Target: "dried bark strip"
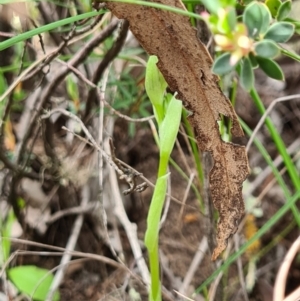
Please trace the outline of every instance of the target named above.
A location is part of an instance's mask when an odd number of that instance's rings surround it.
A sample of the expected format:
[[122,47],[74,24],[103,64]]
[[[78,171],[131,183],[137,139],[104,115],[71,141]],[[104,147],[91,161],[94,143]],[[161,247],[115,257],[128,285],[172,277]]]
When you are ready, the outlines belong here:
[[[218,86],[218,77],[211,73],[212,60],[204,45],[197,39],[196,30],[192,27],[188,18],[174,13],[137,5],[113,2],[107,2],[107,7],[119,18],[128,20],[131,30],[146,51],[152,55],[156,55],[159,59],[158,66],[172,90],[178,92],[179,99],[183,100],[186,108],[193,114],[188,118],[195,130],[197,141],[201,150],[210,152],[215,162],[210,173],[210,184],[212,199],[215,207],[219,212],[219,217],[217,239],[217,246],[213,252],[212,259],[216,259],[226,247],[228,238],[237,230],[238,223],[244,213],[244,205],[242,197],[242,184],[249,172],[247,157],[244,147],[225,142],[221,139],[217,122],[220,118],[220,114],[231,118],[233,124],[232,131],[233,136],[243,136],[243,132],[238,122],[237,117],[233,108]],[[167,5],[185,9],[180,0],[163,0],[155,2]]]

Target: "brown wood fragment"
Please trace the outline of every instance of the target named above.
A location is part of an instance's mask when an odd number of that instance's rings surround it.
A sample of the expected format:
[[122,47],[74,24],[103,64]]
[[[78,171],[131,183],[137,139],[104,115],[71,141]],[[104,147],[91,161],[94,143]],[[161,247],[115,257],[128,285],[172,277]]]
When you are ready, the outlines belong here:
[[[233,124],[231,133],[235,136],[243,136],[243,132],[238,122],[237,117],[233,108],[218,86],[218,77],[211,73],[212,60],[204,45],[197,39],[196,30],[192,27],[188,18],[174,13],[142,6],[115,2],[106,2],[107,7],[119,18],[129,20],[130,29],[143,47],[151,55],[156,55],[159,59],[158,66],[171,89],[178,92],[178,98],[184,101],[185,107],[193,114],[188,118],[195,130],[198,145],[200,149],[211,153],[215,163],[210,173],[210,187],[214,206],[219,212],[217,240],[217,246],[213,252],[212,259],[216,259],[226,247],[228,238],[236,232],[240,220],[244,212],[244,205],[242,197],[242,184],[249,172],[247,156],[244,147],[225,142],[221,139],[217,122],[220,118],[220,114],[231,118]],[[163,0],[155,2],[184,9],[186,9],[180,0]]]

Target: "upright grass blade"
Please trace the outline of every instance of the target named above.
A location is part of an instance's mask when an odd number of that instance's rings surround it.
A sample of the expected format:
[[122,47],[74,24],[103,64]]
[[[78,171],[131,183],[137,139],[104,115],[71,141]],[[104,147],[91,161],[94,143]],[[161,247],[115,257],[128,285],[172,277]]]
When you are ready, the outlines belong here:
[[100,15],[106,12],[105,10],[99,10],[101,11],[96,11],[90,12],[67,18],[39,27],[18,35],[2,42],[0,44],[0,51],[12,46],[19,42],[26,40],[36,35],[53,30],[59,27],[72,23],[76,22],[83,19],[94,17],[98,15]]
[[[276,146],[279,152],[282,157],[286,167],[289,175],[294,186],[296,191],[300,191],[300,179],[298,173],[294,164],[293,163],[291,158],[286,149],[286,147],[278,132],[271,119],[267,116],[265,123]],[[258,94],[255,88],[250,90],[250,94],[256,106],[261,114],[264,114],[266,110],[261,99]],[[291,208],[295,219],[297,223],[300,229],[300,212],[296,206],[292,206]]]

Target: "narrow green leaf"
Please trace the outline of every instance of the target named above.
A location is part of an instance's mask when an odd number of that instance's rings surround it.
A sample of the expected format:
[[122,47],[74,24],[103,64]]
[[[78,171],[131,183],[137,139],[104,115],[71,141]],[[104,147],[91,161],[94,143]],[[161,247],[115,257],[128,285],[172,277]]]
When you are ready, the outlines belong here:
[[279,65],[274,61],[270,59],[262,57],[257,56],[256,59],[260,67],[269,77],[279,80],[284,80],[284,75]]
[[167,109],[165,117],[159,129],[160,143],[160,156],[163,158],[167,158],[167,162],[168,161],[176,140],[176,139],[180,124],[182,112],[182,102],[179,100],[177,100],[174,95],[171,100]]
[[154,56],[150,56],[147,63],[145,81],[145,86],[147,94],[155,110],[155,113],[158,124],[160,124],[164,117],[164,109],[163,100],[165,91],[167,84],[163,76],[156,65],[158,61],[158,57]]
[[86,13],[71,17],[67,18],[39,27],[18,35],[2,42],[0,44],[0,51],[12,46],[19,42],[26,40],[36,35],[41,34],[65,25],[79,21],[83,19],[94,17],[101,14],[105,13],[104,9],[99,11],[95,11]]
[[281,53],[276,43],[271,40],[267,40],[265,39],[255,44],[255,52],[258,56],[270,58],[274,58]]
[[241,85],[245,90],[249,92],[252,88],[254,84],[254,75],[250,59],[246,57],[241,61],[241,72],[240,81]]
[[11,242],[9,238],[11,237],[11,232],[13,224],[16,219],[16,218],[12,209],[11,209],[8,214],[8,216],[6,220],[2,226],[0,223],[1,229],[1,236],[4,237],[6,237],[6,239],[3,239],[3,238],[0,240],[2,243],[2,255],[0,251],[0,264],[2,267],[4,263],[9,259],[11,248]]
[[228,73],[233,70],[234,70],[236,65],[232,65],[230,64],[230,60],[231,54],[229,53],[223,53],[225,54],[220,55],[215,61],[212,68],[212,72],[220,76]]
[[[48,270],[29,265],[27,266],[20,266],[8,269],[8,275],[11,281],[13,282],[20,292],[24,293],[33,298],[34,300],[43,301],[46,299],[48,293],[53,280],[53,276]],[[56,292],[53,299],[55,301],[59,301],[60,297],[58,292]]]
[[275,18],[277,14],[278,10],[281,5],[281,1],[279,0],[267,0],[265,3],[269,9],[273,18]]
[[270,26],[264,37],[264,39],[270,39],[278,43],[284,43],[288,41],[292,36],[294,34],[295,26],[292,24],[288,22],[277,22]]
[[159,230],[159,223],[161,216],[162,211],[165,197],[167,189],[167,182],[169,174],[167,174],[157,179],[149,210],[147,218],[147,228],[144,241],[147,248],[149,252],[153,249],[158,238]]
[[287,1],[283,2],[280,6],[278,11],[277,18],[278,21],[282,21],[287,18],[291,11],[292,7],[292,2],[290,1]]

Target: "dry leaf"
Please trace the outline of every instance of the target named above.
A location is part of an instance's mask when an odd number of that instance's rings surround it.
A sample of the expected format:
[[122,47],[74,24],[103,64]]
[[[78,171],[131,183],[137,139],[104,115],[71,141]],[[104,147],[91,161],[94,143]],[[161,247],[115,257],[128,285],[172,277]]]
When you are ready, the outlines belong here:
[[[132,32],[146,51],[151,55],[156,55],[159,59],[158,66],[171,89],[178,92],[179,99],[183,100],[186,108],[193,114],[188,118],[195,130],[197,141],[201,150],[210,152],[214,160],[214,164],[210,174],[210,184],[212,199],[215,207],[219,212],[219,216],[217,240],[217,245],[211,258],[215,260],[227,246],[227,240],[237,229],[239,221],[244,213],[244,205],[242,197],[242,184],[249,172],[248,163],[245,148],[241,146],[223,142],[220,136],[217,122],[220,118],[220,114],[231,118],[233,126],[232,131],[233,136],[242,136],[243,132],[238,122],[237,117],[233,108],[218,86],[218,77],[211,73],[212,60],[204,45],[198,40],[195,29],[191,26],[189,18],[174,13],[142,6],[115,2],[106,2],[107,7],[119,18],[128,20]],[[158,3],[185,9],[180,0],[163,0]]]

